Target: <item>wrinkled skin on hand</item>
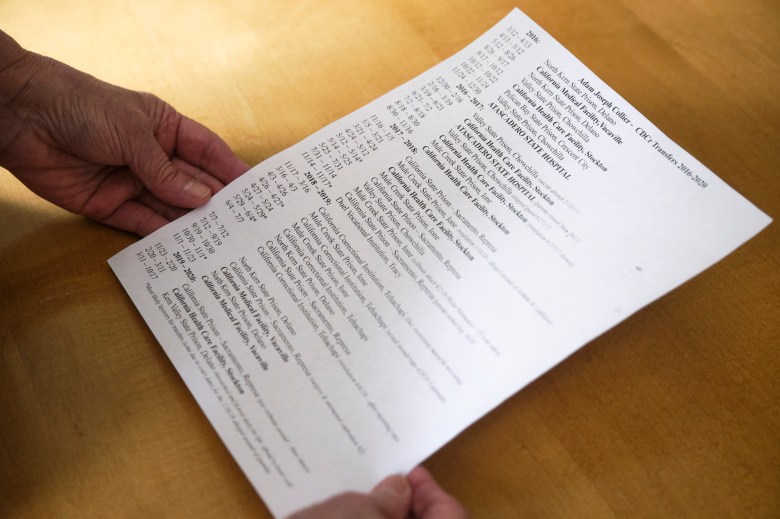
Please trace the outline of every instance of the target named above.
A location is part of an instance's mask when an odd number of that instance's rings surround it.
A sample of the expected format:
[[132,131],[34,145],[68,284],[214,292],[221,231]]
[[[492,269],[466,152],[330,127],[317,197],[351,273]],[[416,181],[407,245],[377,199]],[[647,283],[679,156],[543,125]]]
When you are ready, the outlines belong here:
[[204,204],[214,193],[249,169],[214,132],[179,113],[169,105],[151,94],[132,91],[108,84],[56,61],[24,50],[0,31],[0,163],[36,194],[65,209],[111,226],[145,236],[193,208]]

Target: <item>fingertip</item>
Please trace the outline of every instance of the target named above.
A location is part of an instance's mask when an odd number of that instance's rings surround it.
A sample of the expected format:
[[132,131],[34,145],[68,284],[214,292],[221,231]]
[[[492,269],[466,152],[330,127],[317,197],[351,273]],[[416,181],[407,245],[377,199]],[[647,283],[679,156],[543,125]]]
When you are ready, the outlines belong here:
[[251,166],[242,160],[230,150],[230,148],[226,146],[226,152],[227,156],[223,162],[222,171],[223,179],[226,184],[231,182],[244,174],[251,169]]
[[407,476],[411,483],[420,482],[426,480],[432,480],[433,478],[429,471],[428,471],[424,466],[420,465],[411,470]]
[[128,201],[121,205],[111,214],[102,218],[91,218],[96,221],[115,228],[133,233],[138,235],[144,237],[154,232],[169,223],[169,220],[149,207],[140,203],[133,201]]
[[385,517],[402,519],[407,516],[411,504],[412,494],[412,490],[409,482],[403,475],[393,475],[384,479],[373,488],[369,495],[376,504],[382,511]]
[[250,167],[234,153],[228,144],[214,132],[202,124],[190,118],[184,116],[179,128],[176,148],[178,156],[184,160],[202,169],[225,184],[229,183],[248,171]]
[[468,519],[468,514],[462,504],[443,489],[428,470],[420,465],[410,472],[407,477],[413,489],[413,499],[411,505],[414,516],[423,519]]
[[370,493],[374,495],[390,495],[399,498],[405,498],[410,494],[411,490],[409,483],[406,478],[400,475],[393,475],[387,477],[378,483]]
[[155,218],[139,225],[136,230],[133,231],[141,237],[145,237],[155,232],[169,223],[171,222],[164,218]]
[[241,176],[248,172],[252,168],[247,163],[237,158],[234,166],[231,172],[227,177],[229,183]]
[[212,191],[210,187],[201,182],[190,177],[182,187],[182,194],[186,197],[197,203],[205,203],[212,195]]
[[219,161],[214,161],[214,164],[210,166],[213,172],[212,174],[227,184],[233,181],[241,176],[251,169],[249,165],[239,158],[225,145],[223,152],[223,160]]

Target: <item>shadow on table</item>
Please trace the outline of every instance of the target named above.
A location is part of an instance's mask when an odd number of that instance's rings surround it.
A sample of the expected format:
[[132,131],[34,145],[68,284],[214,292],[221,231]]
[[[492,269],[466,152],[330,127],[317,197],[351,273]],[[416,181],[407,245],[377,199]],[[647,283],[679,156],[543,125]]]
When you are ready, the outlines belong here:
[[[138,238],[37,202],[0,200],[0,220],[9,230],[0,239],[0,517],[25,515],[102,516],[112,510],[127,516],[175,515],[176,511],[197,513],[192,495],[214,495],[264,516],[263,505],[206,420],[107,264],[108,259]],[[215,479],[231,483],[213,489]]]
[[[97,474],[101,456],[114,434],[119,435],[132,416],[112,412],[111,408],[122,401],[122,393],[114,388],[119,369],[132,368],[132,351],[118,337],[130,321],[137,330],[135,336],[148,335],[109,269],[106,259],[131,242],[130,236],[44,205],[0,201],[0,216],[6,228],[0,246],[0,410],[0,516],[36,511],[43,495],[59,494],[61,502],[73,502]],[[121,378],[132,378],[131,372]]]

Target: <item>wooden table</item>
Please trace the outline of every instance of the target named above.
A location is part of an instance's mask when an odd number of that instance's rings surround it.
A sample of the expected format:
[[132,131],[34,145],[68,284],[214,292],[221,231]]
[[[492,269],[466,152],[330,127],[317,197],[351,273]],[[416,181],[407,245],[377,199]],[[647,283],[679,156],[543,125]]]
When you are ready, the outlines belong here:
[[[442,484],[466,504],[475,518],[528,517],[769,517],[780,512],[780,228],[776,223],[722,262],[599,338],[466,431],[426,462]],[[268,512],[218,438],[105,263],[136,238],[63,212],[26,191],[11,175],[1,171],[0,186],[0,517],[268,517]],[[27,48],[54,57],[111,82],[153,92],[218,132],[248,163],[256,163],[411,78],[466,45],[506,14],[515,3],[500,0],[283,2],[266,0],[135,2],[85,0],[37,2],[5,0],[0,5],[0,26]],[[678,143],[770,215],[780,216],[780,31],[780,3],[772,0],[517,0],[520,7]]]

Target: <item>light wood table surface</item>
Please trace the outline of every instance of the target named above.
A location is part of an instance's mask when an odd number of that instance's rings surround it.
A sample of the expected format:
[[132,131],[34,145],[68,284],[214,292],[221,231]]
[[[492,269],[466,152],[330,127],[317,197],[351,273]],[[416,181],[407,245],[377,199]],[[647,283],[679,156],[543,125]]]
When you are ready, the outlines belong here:
[[[465,46],[517,5],[672,138],[770,216],[780,217],[780,3],[775,0],[563,0],[343,1],[321,2],[249,0],[195,1],[0,1],[0,27],[29,49],[54,57],[112,83],[153,92],[220,134],[246,162],[255,164],[413,77]],[[719,264],[600,337],[467,430],[425,463],[444,486],[466,504],[475,518],[590,517],[778,517],[780,510],[780,227],[777,222]],[[105,262],[136,238],[67,213],[33,196],[6,171],[0,171],[0,517],[269,517],[268,512],[218,438]]]

